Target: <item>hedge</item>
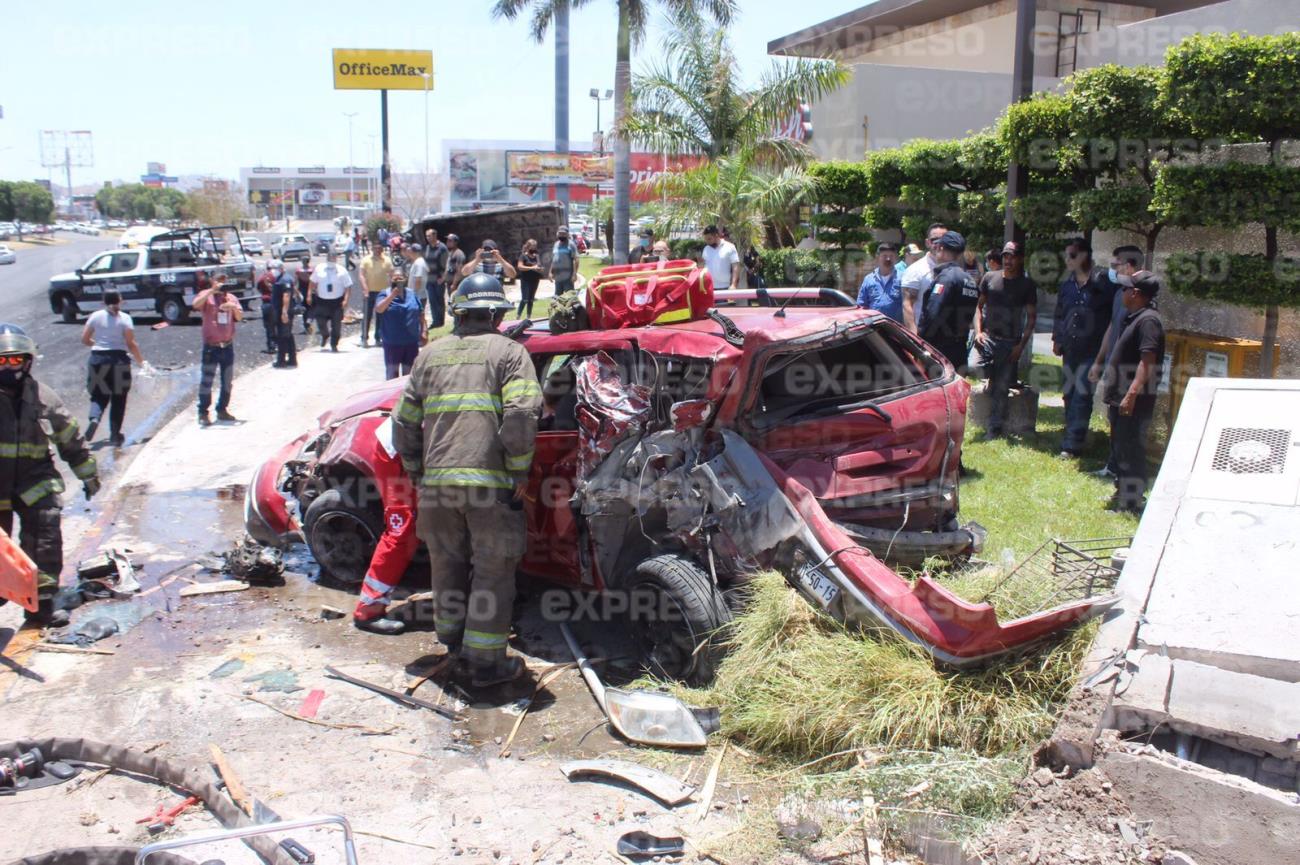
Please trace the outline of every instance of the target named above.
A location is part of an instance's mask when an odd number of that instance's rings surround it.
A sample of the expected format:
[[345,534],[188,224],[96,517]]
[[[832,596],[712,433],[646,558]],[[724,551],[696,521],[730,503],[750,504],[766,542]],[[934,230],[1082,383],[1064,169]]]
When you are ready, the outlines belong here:
[[1272,305],[1300,307],[1300,258],[1280,257],[1272,266],[1262,254],[1241,255],[1218,252],[1181,252],[1170,255],[1165,264],[1165,275],[1169,288],[1178,293],[1200,298],[1260,308]]

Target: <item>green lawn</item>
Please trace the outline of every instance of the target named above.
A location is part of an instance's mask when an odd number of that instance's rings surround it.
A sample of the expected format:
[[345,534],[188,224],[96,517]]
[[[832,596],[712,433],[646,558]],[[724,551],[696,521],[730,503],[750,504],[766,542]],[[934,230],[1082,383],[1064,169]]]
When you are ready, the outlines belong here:
[[1029,554],[1043,541],[1053,537],[1065,540],[1132,535],[1138,522],[1131,516],[1108,513],[1104,508],[1112,489],[1111,481],[1087,474],[1106,463],[1105,417],[1094,411],[1090,428],[1103,435],[1091,435],[1087,453],[1077,461],[1057,458],[1064,425],[1062,406],[1041,404],[1060,399],[1060,359],[1036,355],[1030,380],[1039,386],[1041,399],[1036,436],[982,442],[983,428],[967,425],[963,459],[968,472],[960,487],[960,512],[963,520],[975,520],[990,531],[984,557],[999,562],[1007,549],[1017,559]]
[[588,279],[593,277],[606,265],[605,260],[602,255],[594,255],[588,254],[579,257],[579,273],[584,277]]

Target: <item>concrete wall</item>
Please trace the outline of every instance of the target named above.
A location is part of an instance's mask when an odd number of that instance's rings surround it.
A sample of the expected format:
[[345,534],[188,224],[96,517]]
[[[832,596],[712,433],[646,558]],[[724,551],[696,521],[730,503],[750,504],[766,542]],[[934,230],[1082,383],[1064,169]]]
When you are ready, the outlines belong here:
[[[917,138],[951,139],[961,137],[990,125],[1004,110],[1012,94],[1011,74],[869,64],[852,66],[853,77],[847,85],[811,107],[814,136],[811,145],[818,159],[861,160],[869,150],[895,146]],[[1058,84],[1055,79],[1035,79],[1035,88],[1048,89]]]
[[1113,63],[1127,66],[1144,65],[1162,65],[1167,47],[1193,34],[1213,32],[1239,32],[1258,35],[1289,32],[1300,28],[1300,0],[1225,0],[1212,5],[1107,29],[1082,39],[1080,49],[1080,67]]

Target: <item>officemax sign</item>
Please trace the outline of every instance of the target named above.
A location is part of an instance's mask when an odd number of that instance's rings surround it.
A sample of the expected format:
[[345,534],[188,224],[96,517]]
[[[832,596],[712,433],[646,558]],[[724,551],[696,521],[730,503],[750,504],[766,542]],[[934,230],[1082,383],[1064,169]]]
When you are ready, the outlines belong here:
[[424,90],[433,88],[433,60],[431,51],[405,50],[333,49],[333,58],[334,89],[404,90]]

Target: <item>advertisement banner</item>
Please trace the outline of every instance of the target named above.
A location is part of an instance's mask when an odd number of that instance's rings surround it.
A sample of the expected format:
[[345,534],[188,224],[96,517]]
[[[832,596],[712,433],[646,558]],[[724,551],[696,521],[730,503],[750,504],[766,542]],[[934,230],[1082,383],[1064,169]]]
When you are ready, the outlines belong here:
[[509,186],[551,186],[561,184],[580,185],[597,185],[613,181],[613,155],[600,156],[587,153],[525,152],[506,152]]
[[334,89],[401,90],[432,90],[434,85],[432,51],[368,49],[336,49],[332,53]]
[[308,186],[308,188],[297,189],[297,203],[304,205],[327,205],[331,203],[331,192],[321,186]]

